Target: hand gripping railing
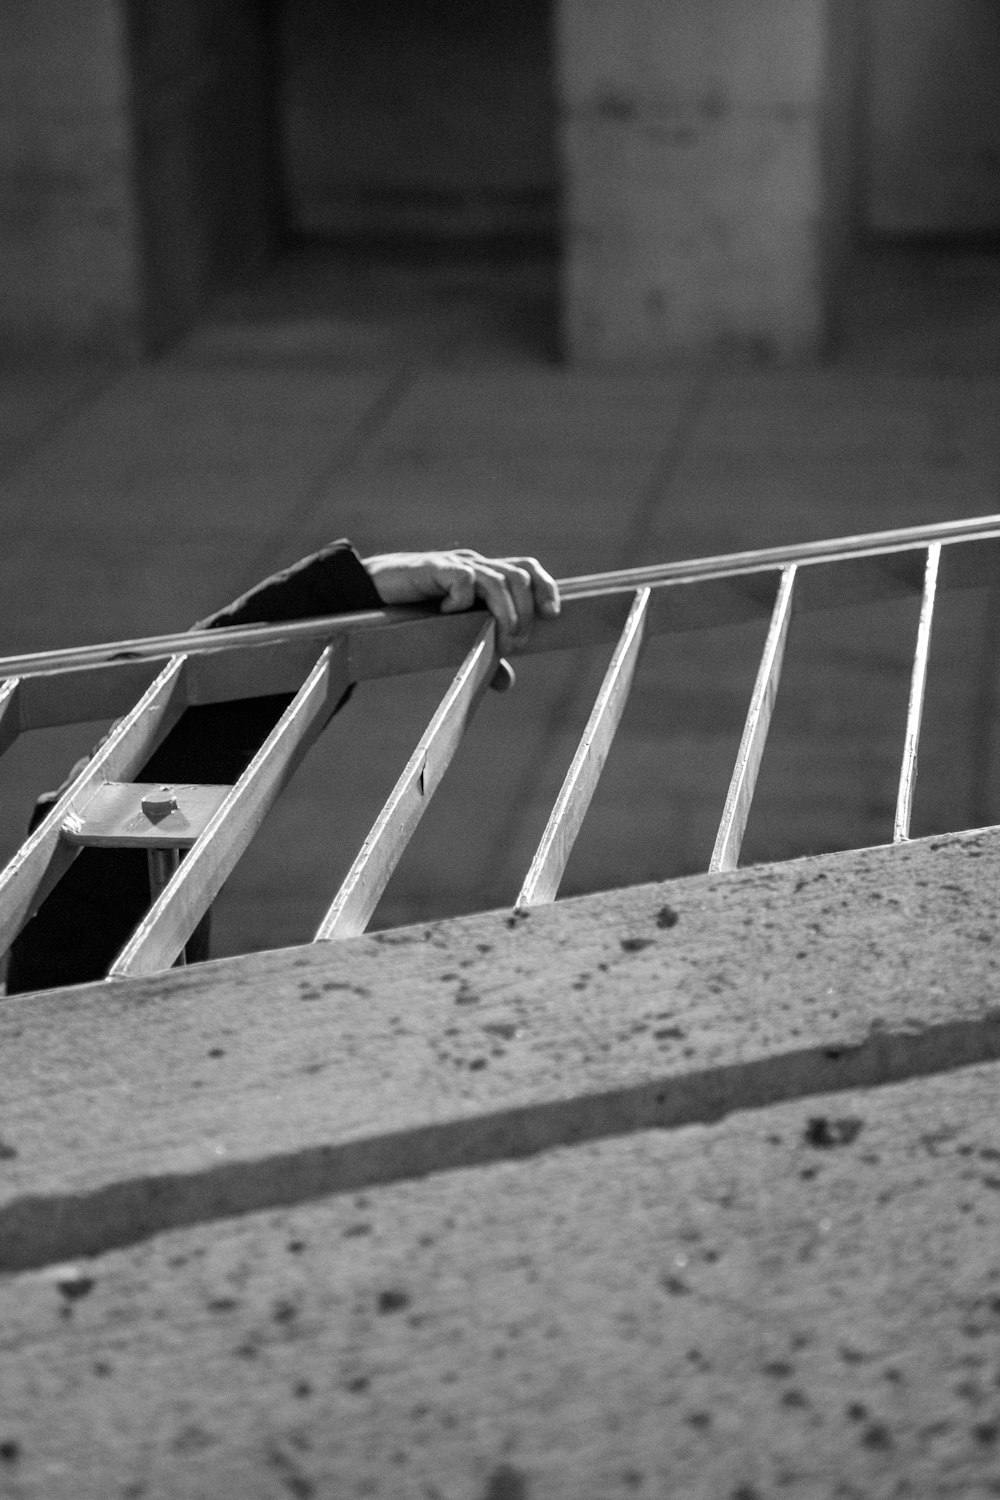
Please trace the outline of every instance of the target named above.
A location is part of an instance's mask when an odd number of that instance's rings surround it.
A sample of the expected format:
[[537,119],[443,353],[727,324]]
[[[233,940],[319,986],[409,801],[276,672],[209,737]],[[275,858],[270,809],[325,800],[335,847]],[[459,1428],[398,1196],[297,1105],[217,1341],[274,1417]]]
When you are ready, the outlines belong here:
[[[6,948],[84,845],[135,845],[172,856],[153,885],[154,903],[111,968],[110,978],[158,971],[173,963],[350,682],[455,665],[458,671],[317,930],[317,941],[362,933],[448,764],[496,666],[495,626],[478,611],[462,616],[396,609],[288,623],[176,634],[0,659],[0,754],[25,730],[124,715],[0,874],[0,953]],[[771,618],[710,863],[711,870],[735,869],[765,747],[794,612],[910,596],[921,596],[893,836],[897,843],[908,838],[935,603],[938,590],[972,586],[1000,578],[1000,515],[572,578],[559,584],[564,606],[559,619],[539,621],[525,649],[528,653],[615,643],[603,683],[516,903],[520,908],[553,900],[624,710],[645,635]],[[296,695],[235,786],[145,788],[130,781],[187,706],[286,692]],[[150,683],[151,663],[167,661]]]

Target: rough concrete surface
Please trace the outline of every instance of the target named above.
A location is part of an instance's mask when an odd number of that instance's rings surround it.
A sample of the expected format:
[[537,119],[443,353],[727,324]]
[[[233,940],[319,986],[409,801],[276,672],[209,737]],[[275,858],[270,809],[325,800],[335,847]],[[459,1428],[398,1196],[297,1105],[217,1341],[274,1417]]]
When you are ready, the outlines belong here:
[[149,980],[20,997],[4,1005],[0,1308],[0,1493],[22,1496],[420,1496],[498,1500],[641,1495],[711,1497],[983,1496],[1000,1493],[1000,1145],[995,1106],[1000,1041],[993,904],[1000,835],[991,831],[575,899],[525,917],[500,912],[321,947],[222,962]]
[[581,898],[523,916],[502,913],[195,967],[190,972],[13,998],[0,1009],[4,1101],[0,1265],[11,1270],[121,1244],[163,1227],[422,1172],[525,1154],[597,1135],[712,1120],[738,1108],[837,1087],[885,1082],[1000,1056],[991,895],[1000,837],[988,832],[891,850],[876,850]]
[[598,1500],[637,1495],[733,1500],[770,1497],[995,1496],[1000,1442],[1000,1155],[995,1065],[872,1091],[819,1095],[677,1131],[647,1131],[506,1163],[331,1198],[308,1206],[175,1232],[129,1250],[2,1280],[0,1492],[22,1496],[437,1496],[469,1500]]

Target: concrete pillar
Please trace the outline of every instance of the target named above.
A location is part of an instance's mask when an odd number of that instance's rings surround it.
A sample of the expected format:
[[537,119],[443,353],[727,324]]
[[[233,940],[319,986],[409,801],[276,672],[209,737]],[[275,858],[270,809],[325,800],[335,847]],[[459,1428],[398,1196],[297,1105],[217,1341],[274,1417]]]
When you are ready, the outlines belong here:
[[277,153],[269,142],[263,6],[253,0],[0,0],[0,352],[60,350],[130,357],[182,334],[221,280],[268,253],[274,231]]
[[139,294],[134,207],[132,202],[127,70],[120,0],[4,0],[0,16],[0,343],[5,350],[57,348],[128,352],[136,347]]
[[565,170],[564,332],[568,356],[583,361],[655,362],[726,345],[778,358],[809,357],[824,345],[837,249],[851,205],[852,152],[845,142],[853,129],[855,88],[850,53],[857,45],[856,0],[559,0],[561,138]]

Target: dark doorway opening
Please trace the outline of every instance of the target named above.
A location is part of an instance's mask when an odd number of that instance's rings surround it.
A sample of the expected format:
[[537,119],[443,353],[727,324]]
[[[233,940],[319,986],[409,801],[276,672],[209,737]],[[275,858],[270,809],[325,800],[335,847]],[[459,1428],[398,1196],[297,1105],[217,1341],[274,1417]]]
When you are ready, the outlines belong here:
[[164,7],[151,0],[129,0],[138,196],[145,260],[147,345],[158,352],[210,317],[296,322],[379,306],[384,295],[407,326],[430,324],[446,304],[477,305],[485,324],[544,358],[554,354],[557,304],[558,198],[551,8],[547,0],[498,0],[486,8],[449,0],[197,0]]
[[459,0],[283,0],[277,25],[281,61],[280,100],[288,225],[291,235],[354,247],[485,250],[555,248],[557,180],[549,6],[542,0],[498,0],[484,7]]

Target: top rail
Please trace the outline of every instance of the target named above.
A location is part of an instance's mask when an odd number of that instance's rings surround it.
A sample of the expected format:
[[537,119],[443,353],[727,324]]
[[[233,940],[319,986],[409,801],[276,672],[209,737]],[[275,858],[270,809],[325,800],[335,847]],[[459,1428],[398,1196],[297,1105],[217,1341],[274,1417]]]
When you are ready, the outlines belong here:
[[[1000,514],[976,518],[843,537],[571,577],[559,581],[560,594],[569,601],[637,590],[642,587],[658,588],[779,570],[786,567],[831,564],[850,559],[920,549],[936,543],[944,545],[1000,538]],[[280,623],[186,631],[0,658],[0,679],[61,673],[86,667],[132,665],[142,660],[156,661],[182,652],[189,657],[239,648],[318,640],[331,640],[340,633],[371,629],[388,629],[424,616],[438,617],[435,609],[384,609]]]
[[983,517],[847,536],[831,540],[799,543],[677,562],[578,576],[559,583],[564,597],[573,598],[628,591],[644,586],[655,587],[771,571],[789,567],[841,562],[849,559],[919,549],[932,545],[984,540],[1000,536],[1000,514]]

